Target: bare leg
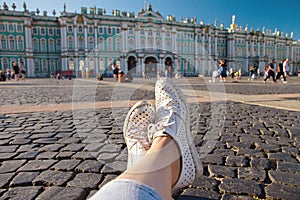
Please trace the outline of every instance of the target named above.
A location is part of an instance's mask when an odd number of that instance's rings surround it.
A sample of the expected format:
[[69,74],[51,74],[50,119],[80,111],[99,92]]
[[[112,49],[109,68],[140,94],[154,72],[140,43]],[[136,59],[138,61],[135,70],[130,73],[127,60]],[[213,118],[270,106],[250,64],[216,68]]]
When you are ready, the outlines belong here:
[[177,181],[179,177],[180,169],[180,157],[177,145],[171,137],[158,137],[153,140],[151,147],[140,161],[138,162],[129,169],[119,176],[117,179],[132,179],[150,186],[156,190],[160,195],[163,199],[168,200],[173,198],[171,196],[172,192],[172,187]]

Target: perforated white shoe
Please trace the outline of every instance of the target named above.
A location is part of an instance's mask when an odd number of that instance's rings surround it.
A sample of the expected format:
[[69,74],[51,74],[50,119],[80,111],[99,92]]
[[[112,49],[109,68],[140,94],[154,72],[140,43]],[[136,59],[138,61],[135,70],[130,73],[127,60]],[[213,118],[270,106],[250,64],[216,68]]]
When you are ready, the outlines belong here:
[[125,142],[127,146],[128,152],[128,159],[127,168],[129,168],[141,158],[145,153],[146,149],[150,147],[150,144],[147,133],[148,131],[148,126],[150,123],[154,123],[155,117],[155,109],[154,105],[147,101],[140,101],[133,105],[129,111],[124,122],[123,130]]
[[157,80],[155,88],[156,112],[156,124],[149,124],[149,141],[152,142],[154,138],[168,135],[172,137],[176,143],[179,149],[181,161],[181,170],[179,178],[177,182],[173,187],[173,190],[179,189],[189,185],[193,182],[197,175],[199,175],[203,171],[199,156],[193,142],[192,136],[190,132],[189,115],[188,105],[184,96],[180,89],[175,85],[171,79],[162,78]]

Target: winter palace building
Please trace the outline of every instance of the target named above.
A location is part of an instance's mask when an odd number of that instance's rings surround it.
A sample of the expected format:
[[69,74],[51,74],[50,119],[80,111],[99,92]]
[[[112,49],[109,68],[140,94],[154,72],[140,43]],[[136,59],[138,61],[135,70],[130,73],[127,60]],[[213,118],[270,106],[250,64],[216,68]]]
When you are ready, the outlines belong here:
[[220,59],[226,59],[228,67],[237,70],[241,68],[244,72],[248,72],[249,66],[252,65],[264,69],[270,59],[274,59],[276,63],[285,58],[290,58],[290,71],[294,73],[300,70],[300,41],[293,40],[293,33],[285,34],[277,30],[264,29],[261,31],[239,26],[235,23],[235,16],[232,17],[232,22],[227,29],[215,19],[214,24],[207,25],[202,21],[198,23],[196,18],[177,19],[172,15],[164,17],[157,11],[153,11],[151,5],[142,9],[138,13],[113,10],[111,14],[107,14],[105,9],[93,7],[88,9],[83,7],[80,13],[68,12],[65,4],[62,11],[58,17],[54,9],[50,15],[45,11],[29,11],[25,2],[22,8],[17,10],[15,4],[11,5],[4,3],[0,8],[0,70],[11,69],[13,61],[23,61],[27,69],[27,77],[47,77],[52,72],[72,70],[75,76],[86,70],[95,75],[99,73],[111,73],[111,64],[115,63],[126,73],[130,71],[134,76],[140,76],[143,72],[154,75],[171,65],[175,72],[179,72],[186,75],[211,75],[216,68]]

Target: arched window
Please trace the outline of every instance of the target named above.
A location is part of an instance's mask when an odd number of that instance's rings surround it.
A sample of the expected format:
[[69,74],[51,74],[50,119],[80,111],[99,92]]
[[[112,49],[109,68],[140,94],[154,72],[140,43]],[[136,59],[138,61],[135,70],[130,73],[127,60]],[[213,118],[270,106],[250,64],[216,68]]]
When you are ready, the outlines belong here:
[[128,41],[128,50],[131,51],[134,49],[134,39],[133,38],[129,38]]
[[46,73],[48,70],[47,65],[47,61],[48,60],[44,59],[42,61],[42,69],[43,73]]
[[5,36],[1,36],[1,44],[0,48],[3,50],[6,50],[7,48],[7,41]]
[[100,51],[104,51],[104,40],[102,37],[98,39],[98,50]]
[[104,71],[105,69],[104,60],[102,57],[99,61],[99,63],[100,71]]
[[74,37],[70,36],[68,38],[68,48],[69,50],[73,50],[73,46],[74,46],[73,42],[73,38]]
[[116,38],[116,51],[121,51],[121,42],[120,38]]
[[112,38],[108,38],[107,41],[107,49],[108,51],[112,51],[113,50],[112,43]]
[[18,46],[18,50],[23,51],[24,50],[23,37],[22,36],[18,36],[17,44]]
[[39,46],[38,41],[35,37],[33,40],[33,49],[35,52],[39,51]]
[[88,42],[88,48],[90,51],[94,49],[94,41],[93,37],[89,37]]
[[46,46],[46,40],[45,39],[41,39],[41,50],[42,52],[46,52],[47,51]]
[[192,41],[190,44],[190,48],[189,50],[190,52],[188,53],[193,54],[194,54],[194,43]]
[[62,50],[61,49],[61,41],[62,40],[58,39],[56,41],[56,46],[58,51]]
[[15,38],[12,36],[10,36],[9,39],[9,49],[11,50],[15,50]]
[[39,60],[35,59],[34,62],[34,71],[35,73],[39,73],[40,71],[40,69]]
[[49,51],[51,52],[55,52],[55,48],[54,41],[55,40],[51,39],[49,41]]
[[157,49],[161,49],[162,48],[161,45],[161,40],[159,39],[156,40],[156,44],[155,48]]
[[78,48],[80,51],[84,50],[84,39],[81,37],[79,37],[78,40]]

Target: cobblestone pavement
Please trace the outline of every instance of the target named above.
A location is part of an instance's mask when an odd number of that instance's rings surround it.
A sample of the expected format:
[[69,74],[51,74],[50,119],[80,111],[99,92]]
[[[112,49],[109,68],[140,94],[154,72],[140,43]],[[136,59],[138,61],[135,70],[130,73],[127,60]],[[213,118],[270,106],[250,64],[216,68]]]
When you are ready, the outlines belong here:
[[[122,132],[122,124],[131,105],[138,100],[143,99],[154,100],[154,79],[146,80],[136,79],[134,83],[116,84],[111,78],[100,82],[93,79],[87,80],[69,80],[29,79],[24,82],[0,82],[0,199],[61,199],[80,200],[87,199],[106,183],[114,178],[126,169],[127,151]],[[229,79],[225,84],[213,83],[206,84],[200,78],[189,78],[189,86],[179,80],[175,80],[186,93],[190,103],[191,121],[191,131],[196,134],[194,140],[202,160],[204,173],[188,187],[174,192],[174,198],[182,200],[205,199],[299,199],[300,189],[300,109],[292,105],[299,105],[300,93],[300,79],[291,77],[288,84],[263,84],[261,80],[251,82],[243,80],[236,82]],[[221,93],[224,89],[229,99],[212,100],[206,93],[210,91]],[[276,107],[276,102],[284,102],[286,109]],[[269,105],[255,103],[269,100]],[[242,97],[251,101],[241,101]],[[217,137],[208,133],[218,133]],[[189,93],[193,89],[195,94]]]

